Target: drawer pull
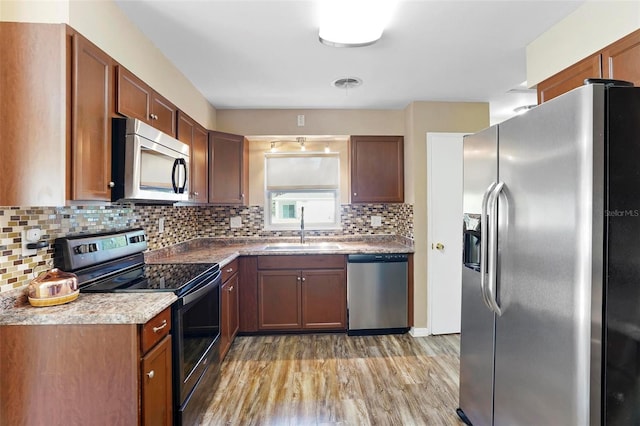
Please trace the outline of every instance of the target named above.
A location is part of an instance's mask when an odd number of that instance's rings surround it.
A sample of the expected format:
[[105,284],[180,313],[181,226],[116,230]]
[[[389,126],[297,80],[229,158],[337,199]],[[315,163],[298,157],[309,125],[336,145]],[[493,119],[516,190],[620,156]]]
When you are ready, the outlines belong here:
[[229,273],[233,272],[233,268],[230,268],[225,271],[228,273]]
[[159,333],[157,332],[163,329],[167,326],[167,319],[163,320],[161,325],[157,327],[153,327],[152,330],[155,333]]
[[154,369],[149,372],[145,374],[147,375],[149,379],[153,379],[155,375]]

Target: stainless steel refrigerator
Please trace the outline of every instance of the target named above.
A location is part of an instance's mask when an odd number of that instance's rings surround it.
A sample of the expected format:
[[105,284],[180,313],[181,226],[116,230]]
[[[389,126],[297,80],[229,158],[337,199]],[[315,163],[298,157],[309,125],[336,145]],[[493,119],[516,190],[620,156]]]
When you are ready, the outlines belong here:
[[600,81],[574,90],[507,121],[464,139],[464,237],[461,334],[459,416],[472,425],[640,425],[640,89],[609,81]]

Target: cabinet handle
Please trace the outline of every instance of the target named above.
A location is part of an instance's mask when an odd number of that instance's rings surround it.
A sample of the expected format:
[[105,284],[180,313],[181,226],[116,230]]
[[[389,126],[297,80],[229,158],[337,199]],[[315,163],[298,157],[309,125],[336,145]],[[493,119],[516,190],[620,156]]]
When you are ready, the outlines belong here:
[[146,374],[150,380],[151,379],[154,378],[155,374],[154,370],[149,371],[151,372],[146,373]]
[[195,197],[199,196],[199,192],[194,192],[194,194],[193,192],[194,196],[197,196]]
[[167,326],[167,322],[166,319],[162,321],[161,325],[157,327],[153,327],[152,330],[155,333],[163,329]]
[[225,272],[229,273],[233,272],[233,268],[228,268]]
[[357,193],[355,192],[354,191],[353,196],[357,196]]
[[302,280],[303,282],[307,280],[306,279],[305,277],[302,277]]
[[235,286],[231,286],[228,288],[228,292],[232,292],[234,287]]
[[111,188],[115,187],[115,183],[112,181],[111,180],[108,184],[108,187]]
[[301,279],[301,277],[297,277],[297,281],[300,281]]
[[245,194],[243,192],[241,195],[241,198],[245,198]]

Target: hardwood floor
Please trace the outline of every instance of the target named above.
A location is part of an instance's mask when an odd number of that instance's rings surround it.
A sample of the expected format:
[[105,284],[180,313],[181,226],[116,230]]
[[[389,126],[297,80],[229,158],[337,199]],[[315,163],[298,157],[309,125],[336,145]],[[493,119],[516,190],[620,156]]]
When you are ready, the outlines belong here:
[[462,425],[455,413],[458,403],[459,335],[412,338],[409,334],[399,335],[352,337],[342,334],[318,334],[314,335],[296,335],[237,337],[234,342],[222,366],[220,382],[202,424],[209,425]]

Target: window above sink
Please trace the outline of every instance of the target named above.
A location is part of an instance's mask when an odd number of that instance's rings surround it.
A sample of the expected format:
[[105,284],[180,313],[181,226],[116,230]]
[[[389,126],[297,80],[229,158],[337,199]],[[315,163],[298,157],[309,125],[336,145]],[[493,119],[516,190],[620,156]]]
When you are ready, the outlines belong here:
[[340,181],[340,170],[339,155],[335,153],[293,153],[289,152],[276,154],[269,153],[265,154],[265,216],[264,228],[268,230],[301,230],[301,213],[304,206],[304,224],[305,230],[341,229],[339,185]]

